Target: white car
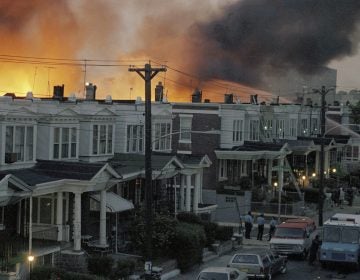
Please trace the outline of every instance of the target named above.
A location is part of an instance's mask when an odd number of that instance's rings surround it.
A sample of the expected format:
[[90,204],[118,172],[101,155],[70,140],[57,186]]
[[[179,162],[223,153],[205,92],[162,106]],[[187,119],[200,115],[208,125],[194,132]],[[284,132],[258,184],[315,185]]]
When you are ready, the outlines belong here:
[[235,268],[221,267],[210,267],[203,269],[199,274],[196,280],[247,280],[248,278],[246,273],[242,272]]

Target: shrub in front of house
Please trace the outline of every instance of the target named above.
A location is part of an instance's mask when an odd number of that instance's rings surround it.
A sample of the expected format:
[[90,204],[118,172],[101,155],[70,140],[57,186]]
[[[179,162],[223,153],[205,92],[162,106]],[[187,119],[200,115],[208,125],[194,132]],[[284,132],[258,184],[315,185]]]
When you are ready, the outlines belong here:
[[172,247],[173,256],[177,261],[178,267],[181,271],[185,271],[189,269],[193,266],[202,262],[202,254],[206,239],[204,230],[203,226],[195,224],[183,223],[179,223],[176,228],[176,235]]
[[181,212],[183,213],[178,213],[177,216],[176,215],[178,221],[186,223],[195,224],[203,224],[202,219],[201,221],[200,217],[193,213],[189,212]]
[[[169,216],[163,215],[157,215],[153,218],[152,229],[152,234],[153,256],[156,257],[163,256],[167,256],[171,253],[169,248],[172,243],[175,236],[175,229],[178,221],[173,218]],[[131,241],[134,248],[137,253],[144,255],[145,250],[146,246],[146,227],[145,220],[143,215],[139,215],[134,221],[131,228],[129,232]]]
[[304,189],[304,198],[305,202],[310,203],[318,203],[319,197],[319,190],[317,189],[310,188],[308,189]]
[[106,278],[99,277],[95,275],[86,274],[71,272],[61,269],[54,267],[40,266],[36,266],[32,269],[31,273],[31,277],[30,275],[31,280],[42,280],[47,279],[52,280],[50,279],[58,280],[56,279],[67,280],[103,280]]
[[136,266],[136,261],[132,259],[124,259],[118,261],[116,267],[113,271],[112,276],[111,274],[111,279],[114,279],[125,278],[129,276],[134,273]]
[[216,230],[216,240],[225,241],[230,240],[232,238],[233,234],[233,227],[227,226],[218,226]]
[[112,273],[112,269],[113,267],[114,261],[111,257],[105,256],[92,256],[88,258],[88,271],[95,275],[107,277],[108,276]]
[[205,246],[207,247],[214,243],[215,243],[217,230],[218,229],[218,225],[216,223],[210,222],[209,222],[202,224],[204,225],[204,229],[206,238],[206,242]]

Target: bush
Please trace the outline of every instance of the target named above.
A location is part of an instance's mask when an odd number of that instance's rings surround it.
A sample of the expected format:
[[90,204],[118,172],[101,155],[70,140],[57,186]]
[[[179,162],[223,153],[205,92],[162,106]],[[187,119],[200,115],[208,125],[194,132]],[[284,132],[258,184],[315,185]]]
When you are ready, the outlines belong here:
[[106,277],[110,275],[112,271],[114,260],[110,257],[106,256],[102,257],[97,256],[93,256],[88,259],[88,271],[96,275],[100,276],[104,276]]
[[318,203],[319,197],[319,190],[317,189],[312,189],[308,188],[310,189],[304,189],[304,198],[305,202],[310,203]]
[[[169,249],[172,243],[175,236],[175,229],[178,222],[173,218],[168,216],[156,215],[153,220],[152,229],[152,233],[153,255],[155,257],[162,256],[166,256],[170,254]],[[134,247],[134,249],[144,255],[145,249],[146,236],[145,221],[143,216],[138,216],[136,220],[134,221],[130,230],[130,239]]]
[[218,226],[217,230],[216,231],[216,239],[222,241],[226,241],[231,239],[233,235],[233,227],[225,226]]
[[56,279],[67,280],[100,280],[105,278],[100,278],[94,275],[84,274],[72,272],[65,271],[65,270],[54,267],[40,266],[36,266],[32,269],[31,276],[31,280],[42,280],[47,279],[52,280],[50,279],[58,280]]
[[186,271],[194,265],[202,262],[202,255],[206,237],[202,226],[194,224],[180,223],[176,228],[176,235],[174,241],[172,245],[172,250],[177,261],[178,266],[181,271]]
[[136,261],[131,259],[123,259],[125,260],[120,260],[117,262],[117,266],[114,271],[112,275],[112,278],[116,279],[128,277],[130,275],[134,273],[136,265]]
[[208,223],[204,223],[204,228],[206,239],[206,241],[205,246],[207,247],[214,243],[216,239],[216,235],[218,227],[219,226],[215,223],[209,222]]
[[182,213],[178,213],[177,216],[178,221],[191,224],[203,224],[203,223],[200,218],[200,217],[193,213],[188,212],[184,212]]

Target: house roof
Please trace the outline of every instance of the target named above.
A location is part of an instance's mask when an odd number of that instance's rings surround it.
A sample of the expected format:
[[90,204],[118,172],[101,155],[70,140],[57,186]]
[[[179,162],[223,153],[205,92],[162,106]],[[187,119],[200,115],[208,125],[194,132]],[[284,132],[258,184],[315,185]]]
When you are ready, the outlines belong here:
[[105,163],[94,163],[72,162],[58,161],[38,160],[35,166],[31,168],[0,171],[0,177],[8,174],[12,174],[23,181],[30,186],[34,186],[38,184],[65,179],[88,180],[92,179],[100,170],[104,167]]
[[279,143],[267,142],[260,142],[244,141],[244,144],[240,146],[235,146],[230,150],[234,151],[279,151],[283,148],[284,144]]

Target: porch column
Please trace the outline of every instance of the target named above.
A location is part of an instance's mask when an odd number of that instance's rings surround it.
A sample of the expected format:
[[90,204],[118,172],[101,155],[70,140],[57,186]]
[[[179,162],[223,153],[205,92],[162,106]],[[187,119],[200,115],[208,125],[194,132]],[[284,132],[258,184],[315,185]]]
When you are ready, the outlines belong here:
[[21,199],[18,203],[17,216],[17,234],[20,235],[21,233],[21,212],[22,208],[21,205],[22,201]]
[[200,173],[197,173],[195,176],[194,192],[193,207],[193,212],[196,214],[198,210],[199,197],[201,186],[201,177]]
[[278,158],[278,169],[278,189],[279,192],[278,197],[278,214],[280,220],[281,212],[281,195],[283,187],[284,179],[284,158],[280,158],[279,160]]
[[273,161],[272,159],[268,159],[267,170],[267,183],[272,189],[272,175]]
[[58,241],[62,241],[63,239],[62,235],[63,231],[63,193],[61,192],[57,192],[57,196],[56,213],[56,223],[58,230]]
[[74,206],[74,222],[73,220],[74,228],[74,247],[73,247],[75,251],[80,251],[81,249],[81,193],[75,193]]
[[102,190],[100,193],[100,223],[99,240],[99,244],[101,245],[105,245],[107,244],[106,239],[106,190]]
[[306,179],[307,181],[309,177],[308,166],[308,156],[306,153],[305,158],[305,173]]
[[329,161],[330,161],[329,159],[330,151],[328,150],[324,152],[324,171],[326,172],[325,177],[325,178],[329,178],[330,170]]
[[184,193],[185,179],[185,175],[181,175],[180,180],[180,205],[179,209],[180,211],[184,211],[185,194]]
[[319,167],[320,165],[319,166],[320,160],[320,155],[319,151],[316,151],[315,158],[315,172],[317,177],[319,177],[320,171]]
[[190,212],[191,210],[191,175],[186,175],[186,201],[185,210],[186,212]]

